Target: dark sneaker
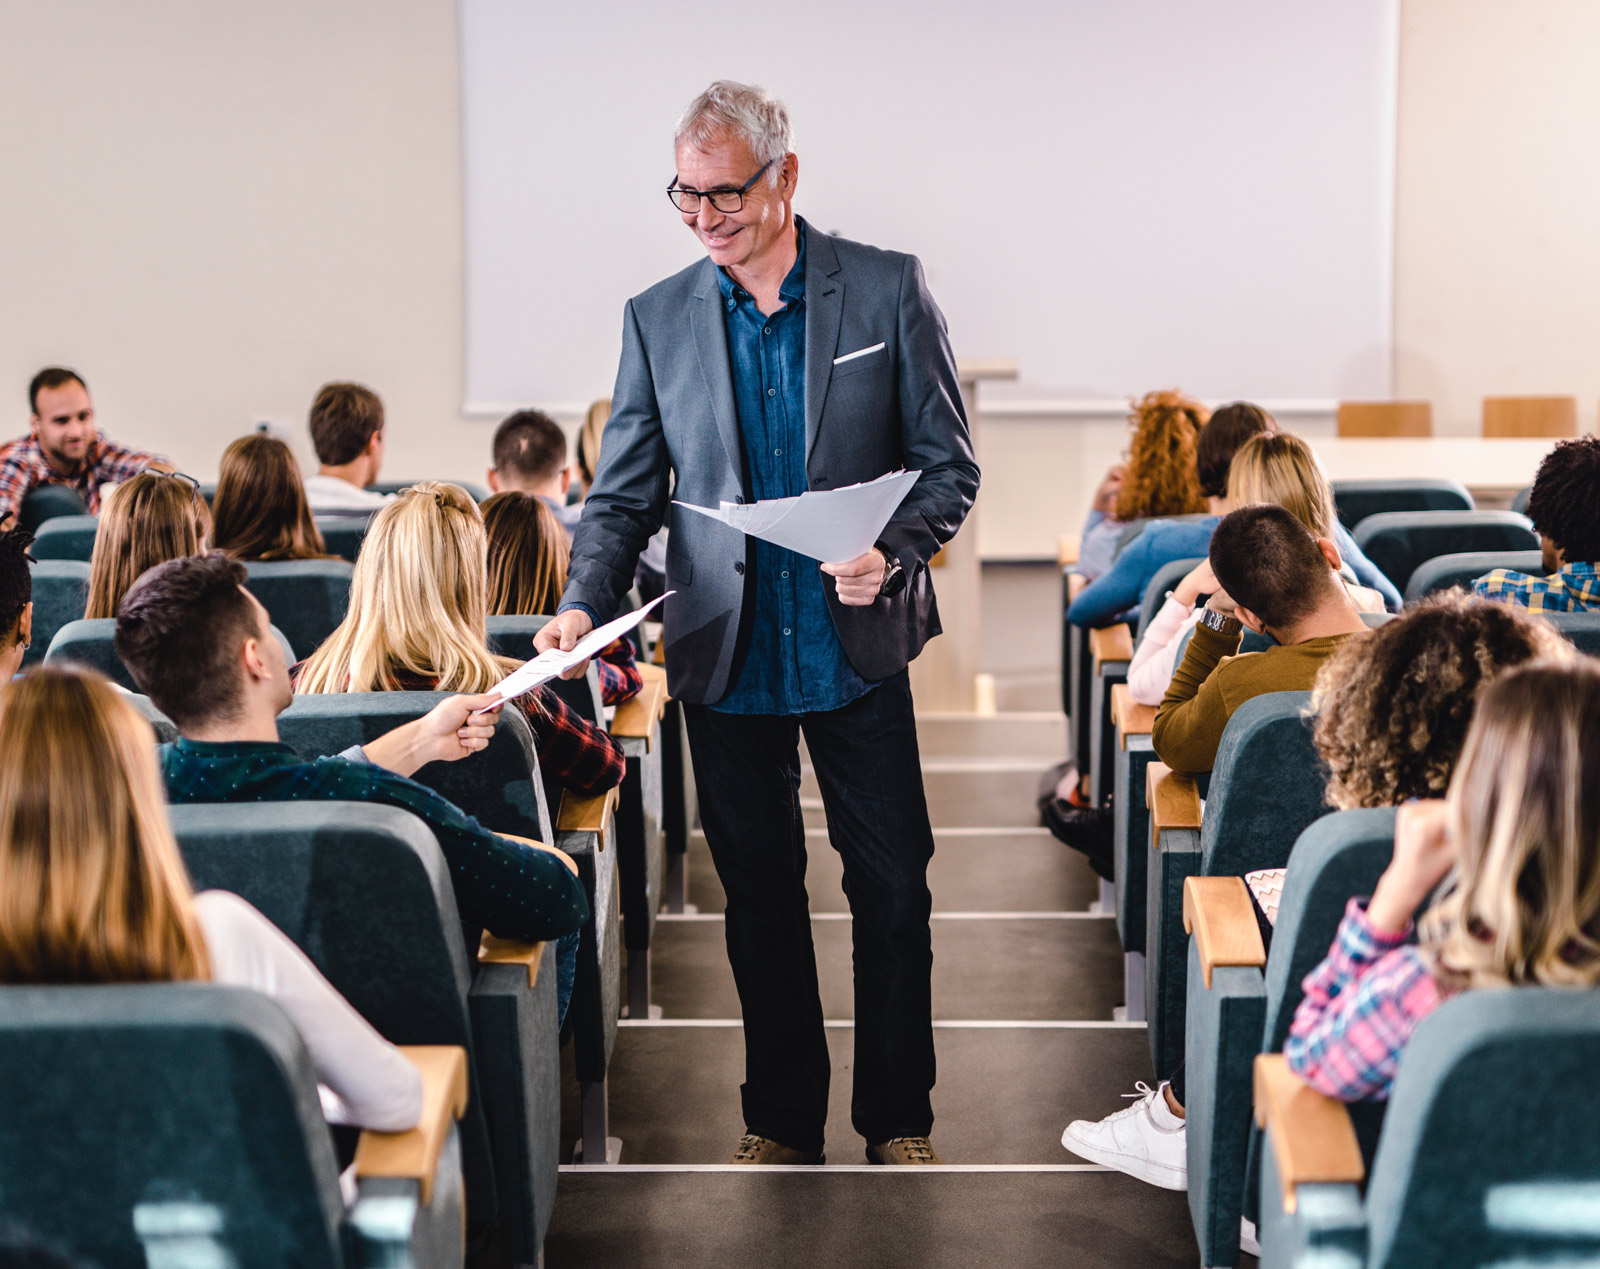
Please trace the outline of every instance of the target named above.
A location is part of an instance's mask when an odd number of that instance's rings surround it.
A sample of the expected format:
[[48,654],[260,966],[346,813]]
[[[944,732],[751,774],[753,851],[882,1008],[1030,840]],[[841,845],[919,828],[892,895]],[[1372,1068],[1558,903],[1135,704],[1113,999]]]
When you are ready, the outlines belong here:
[[866,1159],[872,1164],[904,1166],[909,1165],[939,1165],[941,1161],[934,1152],[928,1137],[898,1137],[879,1144],[869,1144],[866,1149]]
[[766,1165],[819,1165],[825,1163],[824,1151],[808,1152],[795,1149],[759,1135],[748,1133],[741,1137],[739,1145],[729,1162],[733,1164]]
[[1046,811],[1045,824],[1057,839],[1084,854],[1094,871],[1105,880],[1114,880],[1114,831],[1113,812],[1108,808],[1076,809],[1058,799]]

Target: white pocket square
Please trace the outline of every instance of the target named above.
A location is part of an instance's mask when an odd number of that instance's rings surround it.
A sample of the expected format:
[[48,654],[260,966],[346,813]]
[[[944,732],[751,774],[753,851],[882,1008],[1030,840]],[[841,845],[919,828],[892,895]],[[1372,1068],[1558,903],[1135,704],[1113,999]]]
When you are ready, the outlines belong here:
[[881,342],[832,359],[836,366],[867,355],[885,348],[885,342]]

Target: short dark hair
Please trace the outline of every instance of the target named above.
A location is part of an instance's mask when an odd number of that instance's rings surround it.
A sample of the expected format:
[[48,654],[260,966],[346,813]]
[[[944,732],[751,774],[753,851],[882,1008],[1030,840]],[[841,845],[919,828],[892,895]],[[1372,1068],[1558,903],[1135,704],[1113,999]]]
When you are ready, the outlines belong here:
[[[0,529],[0,639],[14,644],[23,610],[32,599],[32,588],[28,549],[34,539],[34,535],[19,528],[12,528],[8,530]],[[10,518],[10,512],[0,517],[0,527]]]
[[1247,402],[1233,402],[1215,410],[1200,432],[1196,447],[1196,465],[1202,493],[1209,497],[1225,497],[1228,489],[1228,473],[1234,454],[1249,440],[1258,434],[1276,432],[1277,424],[1271,415],[1260,407]]
[[235,716],[241,703],[242,681],[236,662],[242,642],[259,634],[254,608],[242,588],[247,575],[244,565],[216,551],[163,562],[144,573],[125,594],[117,611],[114,649],[143,693],[180,728]]
[[1536,530],[1562,550],[1567,563],[1600,561],[1600,437],[1585,436],[1558,443],[1540,462],[1526,511]]
[[68,368],[56,366],[41,369],[30,381],[29,392],[30,412],[36,416],[38,412],[37,399],[41,390],[58,388],[75,381],[87,391],[87,385],[78,373]]
[[1256,504],[1230,512],[1218,525],[1210,542],[1209,559],[1219,584],[1235,602],[1253,613],[1267,626],[1281,631],[1310,615],[1333,586],[1333,574],[1314,537],[1290,511],[1274,504]]
[[312,405],[309,417],[309,426],[314,449],[319,462],[326,466],[342,466],[355,460],[366,446],[372,435],[382,430],[384,423],[384,409],[380,398],[370,388],[351,382],[330,382],[320,389]]
[[516,412],[501,423],[494,434],[492,452],[495,469],[529,483],[542,484],[554,478],[566,466],[568,447],[564,432],[554,420],[541,411],[530,409]]

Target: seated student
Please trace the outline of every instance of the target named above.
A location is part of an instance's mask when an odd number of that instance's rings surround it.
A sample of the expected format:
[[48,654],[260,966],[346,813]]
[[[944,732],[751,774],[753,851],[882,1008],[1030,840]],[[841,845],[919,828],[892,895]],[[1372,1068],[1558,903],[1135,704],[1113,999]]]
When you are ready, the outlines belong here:
[[[1288,509],[1314,536],[1334,540],[1344,561],[1344,584],[1363,612],[1378,612],[1399,607],[1400,597],[1388,580],[1352,542],[1343,542],[1331,490],[1310,447],[1300,438],[1283,432],[1255,435],[1237,451],[1230,466],[1228,480],[1230,508],[1270,502]],[[1182,580],[1151,619],[1130,663],[1127,681],[1132,698],[1140,704],[1158,705],[1169,687],[1179,644],[1200,617],[1195,609],[1201,581],[1209,577],[1209,566],[1201,564]]]
[[1110,569],[1083,589],[1068,610],[1068,618],[1079,626],[1101,626],[1136,617],[1146,586],[1160,568],[1174,560],[1204,555],[1216,524],[1227,510],[1228,472],[1235,453],[1253,435],[1277,430],[1272,416],[1250,403],[1238,402],[1218,408],[1200,430],[1193,453],[1199,487],[1211,514],[1201,519],[1182,521],[1159,520],[1150,524],[1120,552]]
[[[1312,689],[1320,666],[1347,637],[1367,630],[1358,607],[1342,583],[1340,555],[1330,539],[1316,538],[1285,508],[1263,503],[1230,512],[1217,527],[1210,544],[1209,564],[1215,579],[1204,582],[1201,589],[1212,593],[1153,723],[1151,743],[1159,759],[1175,771],[1191,775],[1210,772],[1228,719],[1243,702],[1263,693]],[[1278,645],[1261,652],[1236,655],[1244,627],[1275,637]]]
[[[490,615],[546,615],[555,613],[566,584],[569,555],[568,539],[545,500],[521,493],[509,492],[493,494],[481,507],[488,540],[488,604]],[[621,638],[606,647],[595,660],[604,705],[616,705],[638,694],[643,684],[628,638]]]
[[1081,535],[1077,570],[1091,581],[1110,570],[1122,532],[1134,521],[1206,512],[1208,504],[1197,479],[1195,456],[1198,437],[1210,414],[1197,402],[1176,391],[1149,392],[1135,404],[1129,422],[1132,433],[1126,462],[1111,469],[1097,493]]
[[276,717],[293,699],[288,669],[264,608],[243,587],[244,567],[217,552],[162,564],[142,577],[123,600],[114,647],[139,687],[178,728],[181,739],[159,750],[168,793],[173,802],[369,801],[398,807],[417,815],[432,829],[448,865],[461,918],[500,937],[519,940],[547,940],[577,930],[589,915],[585,893],[566,857],[533,844],[490,833],[441,796],[406,777],[430,761],[459,759],[484,748],[498,719],[487,696],[456,696],[443,701],[420,719],[342,755],[305,762],[278,740]]
[[[488,691],[519,663],[490,653],[487,644],[487,539],[479,506],[459,486],[425,481],[398,493],[373,519],[356,561],[347,616],[317,651],[294,669],[295,690],[302,693],[402,690]],[[543,686],[517,699],[533,731],[541,768],[565,786],[590,797],[620,784],[625,772],[625,756],[609,733],[588,723]]]
[[[1394,857],[1369,900],[1352,899],[1325,961],[1309,975],[1284,1050],[1291,1069],[1324,1095],[1349,1101],[1388,1098],[1406,1043],[1423,1017],[1452,995],[1472,988],[1534,986],[1592,989],[1600,982],[1600,947],[1593,934],[1600,922],[1600,667],[1585,657],[1563,665],[1532,664],[1501,677],[1483,693],[1445,800],[1404,805],[1396,818]],[[1444,889],[1417,922],[1417,942],[1407,945],[1416,913],[1441,881]]]
[[416,1126],[422,1111],[422,1083],[416,1068],[356,1013],[294,944],[248,902],[222,890],[193,893],[169,824],[148,722],[104,678],[79,668],[46,665],[0,691],[0,747],[8,757],[0,767],[0,984],[61,984],[206,980],[255,990],[276,1000],[300,1033],[322,1089],[324,1113],[330,1121],[396,1132]]
[[1532,488],[1527,513],[1539,535],[1544,568],[1549,576],[1536,577],[1509,569],[1495,569],[1474,583],[1474,593],[1519,604],[1535,612],[1600,611],[1600,579],[1595,571],[1600,561],[1600,438],[1586,436],[1558,443],[1542,460]]
[[277,561],[331,558],[313,519],[293,453],[286,443],[261,431],[232,441],[223,454],[212,504],[212,546],[242,561]]
[[34,529],[38,520],[30,516],[25,524],[23,504],[37,489],[60,489],[64,503],[48,514],[98,514],[104,486],[118,484],[149,468],[171,472],[172,464],[160,456],[129,449],[107,440],[96,426],[94,409],[84,380],[73,370],[50,366],[34,375],[29,388],[31,414],[29,435],[0,446],[0,517],[9,511],[23,528]]
[[[34,535],[13,527],[0,530],[0,686],[10,682],[20,671],[25,654],[31,644],[33,611],[32,582],[28,551]],[[0,516],[0,525],[9,517]]]
[[582,514],[582,504],[568,505],[567,497],[574,471],[567,461],[567,440],[560,426],[544,412],[530,409],[512,414],[498,426],[492,441],[493,465],[486,474],[492,493],[517,492],[535,497],[547,506],[565,531],[569,543]]
[[100,518],[90,564],[91,573],[85,618],[97,619],[115,617],[122,597],[136,579],[154,565],[180,557],[194,555],[204,550],[211,527],[210,513],[196,483],[185,475],[146,471],[119,487],[107,501]]
[[320,388],[309,415],[309,430],[320,469],[304,482],[306,496],[314,514],[360,514],[384,506],[386,496],[367,488],[378,480],[384,451],[384,410],[379,396],[361,384],[334,381]]

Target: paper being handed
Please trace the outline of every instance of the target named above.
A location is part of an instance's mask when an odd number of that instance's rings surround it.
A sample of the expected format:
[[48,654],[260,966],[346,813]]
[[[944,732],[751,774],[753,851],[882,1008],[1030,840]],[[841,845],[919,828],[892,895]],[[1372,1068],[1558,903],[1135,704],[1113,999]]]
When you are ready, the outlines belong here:
[[639,625],[647,615],[676,591],[668,591],[641,608],[600,626],[578,641],[571,651],[548,649],[523,664],[489,690],[503,702],[517,698],[545,683],[554,680],[567,670],[591,658],[617,639]]
[[897,471],[867,482],[824,491],[810,491],[797,496],[739,504],[723,501],[717,510],[677,501],[678,506],[718,520],[746,534],[824,562],[844,563],[865,554],[880,538],[888,521],[920,477],[921,471]]

